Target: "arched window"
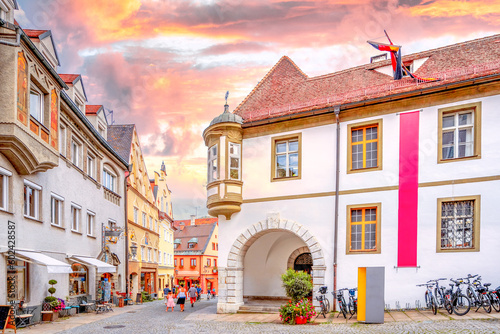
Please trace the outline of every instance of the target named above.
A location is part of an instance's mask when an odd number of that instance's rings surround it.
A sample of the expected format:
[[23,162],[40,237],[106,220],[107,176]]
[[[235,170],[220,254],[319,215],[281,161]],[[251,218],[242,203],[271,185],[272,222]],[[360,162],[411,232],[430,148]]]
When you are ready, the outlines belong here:
[[88,269],[83,265],[79,263],[73,263],[71,267],[73,272],[69,276],[69,295],[72,296],[84,295],[87,294],[88,288]]

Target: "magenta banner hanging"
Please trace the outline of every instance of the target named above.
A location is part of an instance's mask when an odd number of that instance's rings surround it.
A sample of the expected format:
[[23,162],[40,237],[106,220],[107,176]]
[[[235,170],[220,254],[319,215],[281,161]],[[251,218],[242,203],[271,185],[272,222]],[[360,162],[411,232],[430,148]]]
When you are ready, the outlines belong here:
[[400,149],[399,172],[399,196],[398,219],[398,267],[417,267],[417,246],[418,212],[418,179],[419,137],[419,111],[400,114]]

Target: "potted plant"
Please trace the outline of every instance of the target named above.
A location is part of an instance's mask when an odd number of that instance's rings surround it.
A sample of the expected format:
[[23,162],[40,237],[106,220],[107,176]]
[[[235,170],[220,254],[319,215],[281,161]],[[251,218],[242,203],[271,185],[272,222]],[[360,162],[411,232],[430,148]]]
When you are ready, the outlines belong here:
[[313,305],[305,298],[312,290],[311,276],[304,272],[298,272],[290,268],[286,273],[281,276],[281,277],[286,294],[291,300],[287,304],[280,306],[280,317],[282,322],[290,324],[303,323],[310,321],[312,317],[316,315]]
[[62,309],[64,309],[65,305],[64,300],[55,297],[52,295],[56,292],[56,288],[53,287],[58,281],[51,279],[48,283],[52,286],[48,290],[51,296],[47,296],[44,300],[44,303],[49,305],[44,307],[44,311],[52,311],[52,313],[48,312],[42,315],[44,321],[55,321],[58,317],[58,312]]

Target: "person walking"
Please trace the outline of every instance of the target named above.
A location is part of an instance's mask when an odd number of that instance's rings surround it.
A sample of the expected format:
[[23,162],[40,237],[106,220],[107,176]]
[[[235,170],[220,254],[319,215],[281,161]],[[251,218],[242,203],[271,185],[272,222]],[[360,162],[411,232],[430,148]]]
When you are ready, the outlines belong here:
[[177,304],[180,306],[181,312],[184,312],[184,308],[186,297],[186,289],[185,289],[183,284],[181,284],[178,290],[177,297]]
[[164,297],[166,300],[167,296],[171,290],[170,290],[168,285],[165,285],[165,288],[163,290]]
[[202,290],[200,286],[198,284],[197,286],[197,300],[200,300],[201,298],[201,292]]
[[191,305],[193,307],[195,302],[197,298],[197,290],[193,285],[188,291],[190,299]]
[[168,295],[165,297],[166,303],[166,312],[168,312],[168,310],[171,306],[172,309],[172,312],[174,312],[174,308],[175,304],[174,300],[174,296],[171,290],[169,289]]

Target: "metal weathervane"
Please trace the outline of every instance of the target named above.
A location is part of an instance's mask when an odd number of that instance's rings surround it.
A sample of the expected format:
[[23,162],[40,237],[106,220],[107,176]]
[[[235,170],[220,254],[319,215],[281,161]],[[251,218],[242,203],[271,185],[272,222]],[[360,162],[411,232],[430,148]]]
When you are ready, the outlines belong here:
[[225,98],[225,103],[227,106],[227,100],[229,95],[229,91],[226,91]]

